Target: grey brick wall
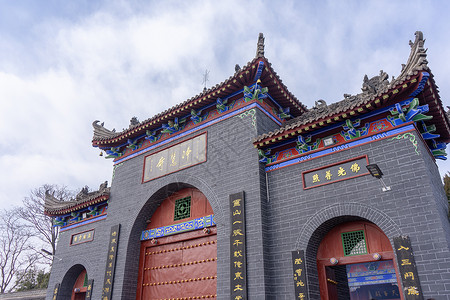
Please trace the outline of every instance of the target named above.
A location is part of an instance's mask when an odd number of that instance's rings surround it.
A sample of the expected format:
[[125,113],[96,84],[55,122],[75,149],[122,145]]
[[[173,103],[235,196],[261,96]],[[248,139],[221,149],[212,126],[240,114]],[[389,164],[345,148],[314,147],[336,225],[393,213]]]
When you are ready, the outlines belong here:
[[[265,201],[262,202],[261,188],[265,181],[263,167],[259,164],[257,152],[252,145],[252,139],[263,131],[276,126],[268,117],[256,110],[255,115],[249,114],[232,117],[207,128],[208,140],[207,161],[203,163],[143,184],[141,182],[144,156],[160,150],[159,149],[131,159],[116,167],[114,179],[112,183],[107,219],[78,229],[73,229],[62,233],[58,245],[57,256],[64,260],[55,263],[52,271],[47,299],[51,299],[51,292],[56,282],[61,282],[70,268],[78,264],[86,268],[90,279],[94,279],[93,299],[100,299],[103,284],[110,227],[120,223],[121,229],[116,267],[113,295],[113,299],[134,299],[136,294],[140,244],[139,238],[146,225],[145,221],[149,219],[161,201],[169,194],[183,187],[192,186],[197,188],[206,195],[214,211],[218,232],[218,267],[217,293],[219,299],[227,299],[230,293],[229,248],[230,223],[228,201],[229,194],[245,191],[246,208],[247,270],[248,293],[255,299],[264,299],[266,291],[266,263],[267,257],[264,253],[263,240],[268,231],[263,218],[266,213]],[[96,227],[94,242],[68,247],[71,234]],[[264,118],[263,126],[256,127],[256,118]],[[164,147],[177,143],[178,140]]]
[[[345,221],[358,220],[368,220],[379,226],[393,243],[393,237],[401,235],[410,236],[420,278],[425,298],[450,299],[450,291],[448,287],[448,277],[450,273],[450,256],[448,244],[449,234],[449,223],[446,218],[443,189],[436,166],[420,139],[417,136],[419,156],[415,151],[413,144],[407,139],[396,140],[386,139],[309,161],[269,173],[270,189],[270,203],[269,216],[271,231],[270,261],[271,277],[268,297],[276,299],[294,299],[291,260],[289,252],[295,249],[302,249],[306,251],[307,270],[310,299],[320,299],[316,263],[316,253],[320,241],[331,228]],[[393,189],[388,192],[381,192],[381,182],[369,175],[335,183],[303,191],[301,172],[356,157],[364,154],[368,155],[370,163],[377,163],[383,172],[385,183]]]
[[[386,139],[318,158],[268,173],[266,178],[263,165],[258,162],[258,155],[252,144],[253,137],[277,128],[276,124],[257,108],[254,116],[250,114],[232,117],[208,127],[207,158],[206,162],[145,183],[141,184],[144,156],[160,150],[156,148],[150,152],[128,160],[116,167],[109,203],[108,217],[104,220],[61,233],[56,254],[62,261],[55,259],[51,274],[47,299],[51,299],[53,287],[58,282],[64,282],[67,289],[76,278],[80,266],[86,267],[89,279],[95,279],[92,299],[100,299],[103,284],[110,227],[120,223],[121,227],[113,294],[113,299],[135,299],[139,259],[140,235],[150,217],[162,200],[176,190],[186,187],[195,187],[205,194],[214,210],[218,235],[217,293],[219,299],[229,299],[230,291],[230,221],[228,201],[229,194],[245,191],[246,205],[247,276],[249,299],[293,299],[294,293],[292,274],[291,251],[297,249],[305,250],[310,299],[320,299],[316,266],[316,252],[321,239],[331,228],[345,221],[358,220],[368,220],[379,226],[392,242],[393,236],[410,235],[425,298],[450,299],[450,229],[446,213],[447,205],[437,167],[421,141],[417,136],[419,156],[415,151],[413,144],[407,139],[396,140]],[[368,154],[370,163],[377,163],[385,174],[384,180],[393,190],[389,192],[382,192],[380,182],[369,175],[306,190],[302,189],[301,172],[359,156]],[[95,227],[95,240],[91,242],[75,246],[69,246],[70,235]],[[270,183],[267,195],[266,179]],[[68,299],[63,294],[59,299]]]

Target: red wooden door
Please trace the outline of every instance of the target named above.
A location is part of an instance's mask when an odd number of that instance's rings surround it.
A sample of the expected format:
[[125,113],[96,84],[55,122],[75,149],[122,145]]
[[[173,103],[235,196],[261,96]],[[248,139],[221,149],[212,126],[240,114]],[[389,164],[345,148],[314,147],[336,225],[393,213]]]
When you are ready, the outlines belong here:
[[75,293],[75,297],[74,300],[85,300],[86,296],[86,292],[81,293],[81,292],[79,293]]
[[77,278],[77,279],[72,289],[72,291],[71,300],[84,300],[85,298],[86,293],[87,289],[87,286],[85,286],[85,283],[87,283],[87,274],[86,270],[83,270]]
[[[215,226],[205,231],[201,229],[167,236],[141,242],[137,295],[136,300],[176,299],[183,300],[216,298],[217,284],[217,232]],[[186,188],[175,193],[164,200],[152,216],[147,229],[152,229],[188,221],[213,214],[212,208],[204,195],[198,190],[194,188]],[[186,214],[183,210],[183,219],[175,217],[177,199],[190,198],[190,204],[185,205],[191,210]]]
[[141,257],[138,295],[137,299],[141,300],[168,299],[204,299],[216,297],[217,267],[217,237],[215,228],[211,228],[211,232],[209,234],[200,230],[160,239],[156,245],[151,244],[151,241],[146,241],[141,249]]

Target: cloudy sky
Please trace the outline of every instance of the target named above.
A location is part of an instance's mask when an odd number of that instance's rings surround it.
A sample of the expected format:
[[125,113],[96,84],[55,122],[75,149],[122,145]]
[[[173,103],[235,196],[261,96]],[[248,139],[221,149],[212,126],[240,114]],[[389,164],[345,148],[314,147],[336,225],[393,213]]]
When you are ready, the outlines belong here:
[[[364,75],[375,76],[382,69],[390,75],[399,76],[402,63],[406,63],[410,49],[408,42],[417,30],[423,31],[428,49],[428,61],[437,82],[444,105],[450,105],[450,63],[448,58],[450,22],[446,14],[450,9],[448,1],[221,1],[100,1],[86,0],[68,1],[0,0],[0,207],[18,206],[31,189],[46,183],[65,185],[74,190],[87,185],[95,190],[105,180],[111,181],[112,161],[99,156],[99,151],[91,146],[93,120],[104,121],[107,128],[119,130],[128,127],[130,118],[135,116],[142,121],[202,91],[202,73],[210,70],[208,88],[233,75],[235,64],[243,65],[254,58],[258,33],[263,32],[265,36],[265,54],[292,93],[310,108],[318,98],[330,103],[341,100],[344,93],[359,93]],[[441,164],[441,174],[450,169],[450,163]]]

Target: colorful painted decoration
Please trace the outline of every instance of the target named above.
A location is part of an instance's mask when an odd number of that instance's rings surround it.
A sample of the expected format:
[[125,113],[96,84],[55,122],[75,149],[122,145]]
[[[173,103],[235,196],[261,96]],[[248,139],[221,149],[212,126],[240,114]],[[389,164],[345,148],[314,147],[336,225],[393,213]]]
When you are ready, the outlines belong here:
[[257,71],[255,75],[254,81],[258,81],[260,78],[263,70],[264,64],[263,60],[262,62],[261,60],[258,65]]
[[221,98],[217,98],[216,103],[216,107],[218,112],[221,113],[222,113],[228,110],[230,108],[226,105],[228,100],[227,99],[223,100]]
[[127,143],[129,144],[126,146],[128,149],[135,150],[138,148],[139,148],[138,141],[138,139],[135,139],[134,141],[130,139],[128,139]]
[[290,112],[290,108],[288,107],[286,108],[280,108],[280,109],[277,115],[280,119],[284,119],[291,118]]
[[391,140],[395,140],[396,139],[398,140],[403,139],[407,139],[412,143],[415,148],[415,151],[418,156],[420,153],[418,150],[418,144],[416,140],[416,137],[410,132],[406,132],[408,133],[400,134],[397,136],[392,138]]
[[447,154],[445,150],[446,148],[446,144],[442,142],[436,142],[433,138],[431,141],[432,145],[430,149],[433,155],[436,159],[447,160]]
[[145,139],[150,141],[152,143],[156,141],[159,137],[158,135],[157,137],[156,131],[152,131],[148,130],[147,129]]
[[54,218],[53,222],[53,226],[64,226],[66,224],[65,219],[64,217],[58,217]]
[[98,209],[100,207],[96,206],[90,206],[88,207],[89,211],[90,212],[85,213],[89,216],[95,216],[99,214]]
[[252,125],[256,130],[256,111],[253,107],[253,109],[248,110],[244,112],[237,117],[240,117],[242,119],[245,117],[250,116],[252,121]]
[[312,144],[310,144],[311,140],[311,135],[307,136],[306,139],[303,136],[299,135],[296,142],[298,146],[294,147],[298,150],[299,153],[305,153],[314,150],[318,149],[321,139],[316,139],[316,141]]
[[112,148],[108,149],[105,150],[108,155],[108,156],[104,157],[108,159],[111,158],[116,158],[122,156],[122,153],[121,153],[119,148],[117,147],[110,147]]
[[259,158],[259,162],[263,163],[268,164],[272,162],[276,159],[277,154],[270,156],[269,156],[271,152],[271,149],[269,149],[265,152],[260,149],[258,149]]
[[438,134],[434,134],[432,133],[436,131],[436,127],[433,124],[428,126],[424,123],[426,122],[421,121],[420,124],[422,128],[421,134],[424,139],[426,140],[439,138],[441,136]]
[[[414,130],[414,125],[410,124],[405,126],[393,129],[388,131],[377,133],[373,135],[350,141],[334,147],[330,147],[319,149],[316,151],[312,151],[305,154],[299,152],[296,148],[288,149],[276,153],[276,157],[272,161],[270,166],[265,167],[266,172],[270,172],[284,167],[300,163],[318,157],[329,154],[334,153],[355,147],[362,144],[371,142],[406,132]],[[290,149],[293,155],[289,155],[288,159],[283,155],[279,155],[283,153],[289,152]],[[338,141],[342,143],[344,141]]]
[[162,129],[161,133],[167,133],[172,134],[182,129],[182,124],[185,123],[185,119],[181,119],[180,121],[177,117],[173,120],[175,121],[168,121],[168,124],[162,124],[163,129]]
[[210,216],[201,217],[193,220],[187,221],[172,225],[157,228],[153,229],[145,230],[141,233],[141,237],[140,240],[143,241],[166,236],[180,233],[200,229],[210,227],[216,225],[214,219],[214,215],[208,215]]
[[406,101],[403,107],[400,103],[396,103],[394,108],[389,109],[392,116],[388,116],[388,120],[395,126],[397,126],[410,121],[415,121],[413,122],[428,120],[432,119],[434,117],[425,115],[423,114],[429,111],[428,105],[419,106],[419,102],[418,98],[414,98],[410,101],[412,102]]
[[81,218],[80,216],[80,212],[72,212],[71,214],[71,218],[69,219],[69,223],[72,222],[76,222],[80,220]]
[[259,78],[256,83],[253,87],[250,88],[246,86],[244,86],[244,97],[246,102],[254,100],[258,100],[263,101],[261,100],[268,97],[268,89],[267,87],[263,88],[259,85],[261,81]]
[[362,128],[358,129],[354,128],[360,126],[360,119],[358,119],[353,122],[350,120],[348,118],[343,126],[344,131],[341,131],[341,135],[343,136],[345,140],[349,140],[361,137],[367,135],[369,126],[370,126],[370,123],[366,123]]
[[199,123],[203,120],[201,116],[201,110],[197,112],[193,109],[191,109],[191,114],[190,118],[194,123],[195,124]]

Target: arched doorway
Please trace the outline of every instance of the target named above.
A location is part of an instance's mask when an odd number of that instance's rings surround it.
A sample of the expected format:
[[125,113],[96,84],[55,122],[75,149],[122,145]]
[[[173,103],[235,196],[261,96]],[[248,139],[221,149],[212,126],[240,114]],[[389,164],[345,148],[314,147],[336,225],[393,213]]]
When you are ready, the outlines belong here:
[[342,223],[330,230],[321,241],[317,254],[317,265],[319,278],[321,299],[336,300],[334,299],[368,300],[376,299],[391,300],[404,299],[399,290],[400,284],[392,247],[388,239],[381,229],[372,223],[364,221]]
[[[140,251],[138,286],[136,295],[138,300],[157,299],[193,299],[216,298],[217,266],[217,232],[215,226],[194,230],[189,230],[189,226],[181,224],[204,217],[213,215],[213,211],[206,197],[197,188],[184,188],[164,199],[149,220],[146,230],[155,230],[159,232],[169,232],[162,237],[142,241]],[[181,233],[169,234],[176,230]]]
[[58,300],[65,300],[70,299],[72,300],[85,299],[85,295],[87,290],[88,275],[86,270],[84,266],[80,264],[76,264],[69,269],[64,276],[61,282],[58,294]]
[[71,300],[84,300],[86,297],[87,288],[88,284],[88,278],[86,270],[85,269],[81,271],[81,272],[77,278],[73,287],[72,292]]

